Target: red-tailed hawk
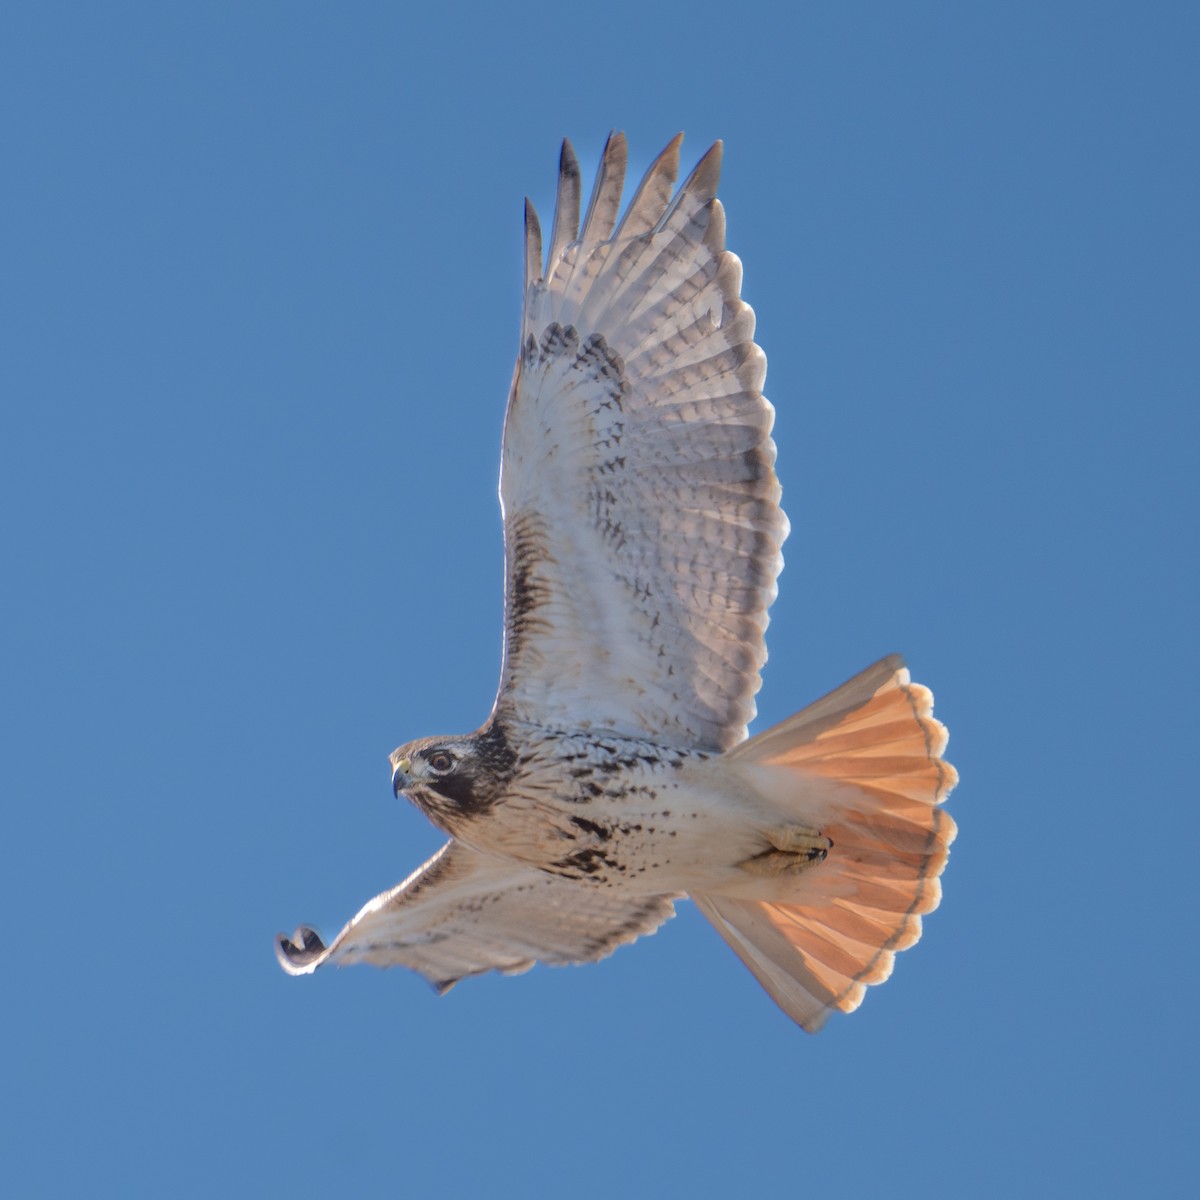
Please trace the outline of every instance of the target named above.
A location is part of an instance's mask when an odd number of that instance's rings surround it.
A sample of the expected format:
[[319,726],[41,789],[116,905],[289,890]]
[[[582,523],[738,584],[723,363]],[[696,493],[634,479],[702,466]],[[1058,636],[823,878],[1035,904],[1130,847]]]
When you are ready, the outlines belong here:
[[370,901],[327,947],[309,927],[276,941],[280,963],[293,975],[327,963],[411,966],[443,989],[471,974],[596,960],[657,927],[689,895],[782,1008],[806,1030],[816,1031],[833,1010],[851,1011],[921,934],[921,916],[936,907],[954,823],[939,806],[957,780],[928,689],[912,683],[900,657],[887,658],[782,724],[745,741],[765,656],[764,635],[788,528],[774,471],[773,410],[762,394],[766,358],[754,341],[754,315],[740,298],[741,264],[725,247],[725,216],[716,196],[722,145],[714,145],[676,192],[680,136],[654,162],[621,216],[626,139],[610,136],[581,226],[580,172],[569,142],[562,147],[556,208],[546,260],[537,218],[527,201],[522,337],[505,422],[500,489],[506,540],[505,640],[500,687],[489,719],[476,733],[414,741],[392,753],[394,789],[416,803],[451,840],[402,884]]

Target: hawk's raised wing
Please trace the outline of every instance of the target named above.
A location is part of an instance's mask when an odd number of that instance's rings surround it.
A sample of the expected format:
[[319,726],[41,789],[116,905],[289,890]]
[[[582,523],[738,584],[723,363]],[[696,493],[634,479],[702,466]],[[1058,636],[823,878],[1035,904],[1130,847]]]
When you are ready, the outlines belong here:
[[402,883],[369,901],[327,948],[315,930],[301,926],[291,938],[276,936],[276,952],[282,967],[292,975],[308,974],[329,961],[339,966],[363,962],[382,967],[401,965],[418,971],[443,991],[462,978],[495,969],[507,974],[526,971],[538,961],[552,965],[597,961],[624,944],[653,931],[673,914],[673,896],[622,896],[585,887],[477,853],[453,839]]
[[501,480],[507,566],[505,659],[496,710],[543,725],[613,731],[694,748],[725,749],[745,738],[765,656],[764,634],[787,529],[774,473],[773,410],[761,393],[766,359],[753,339],[754,312],[739,299],[741,264],[724,246],[724,215],[716,196],[722,144],[714,144],[672,199],[681,138],[674,139],[650,168],[617,226],[626,155],[624,137],[609,138],[581,232],[579,169],[569,143],[564,141],[551,243],[543,273],[540,226],[531,206],[526,211],[526,278],[521,347],[506,419]]

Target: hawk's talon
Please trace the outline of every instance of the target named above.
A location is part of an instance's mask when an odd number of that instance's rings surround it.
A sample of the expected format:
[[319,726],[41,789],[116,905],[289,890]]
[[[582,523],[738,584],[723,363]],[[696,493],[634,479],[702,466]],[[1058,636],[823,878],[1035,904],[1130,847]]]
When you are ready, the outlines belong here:
[[767,832],[772,847],[736,865],[752,874],[769,877],[801,873],[824,862],[834,843],[818,831],[801,825],[790,825]]

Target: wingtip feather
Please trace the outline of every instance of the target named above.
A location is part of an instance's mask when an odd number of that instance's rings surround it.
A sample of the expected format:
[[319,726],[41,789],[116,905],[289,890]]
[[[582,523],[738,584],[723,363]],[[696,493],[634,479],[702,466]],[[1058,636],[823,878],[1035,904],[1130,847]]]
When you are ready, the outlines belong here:
[[283,933],[277,934],[275,940],[276,957],[284,971],[293,976],[311,974],[328,957],[328,949],[318,933],[310,927],[300,925],[290,939]]
[[679,173],[680,148],[685,135],[681,132],[675,135],[646,171],[615,233],[615,237],[636,237],[649,232],[655,228],[671,200],[671,191]]
[[525,250],[524,282],[526,297],[531,286],[542,279],[542,238],[540,224],[535,207],[527,196],[524,203]]
[[605,241],[612,235],[619,212],[628,158],[626,137],[622,131],[611,131],[602,154],[587,211],[582,223],[580,239],[587,243],[597,243]]
[[558,185],[547,269],[548,274],[568,246],[579,237],[580,215],[581,176],[577,157],[569,138],[563,138],[560,154]]

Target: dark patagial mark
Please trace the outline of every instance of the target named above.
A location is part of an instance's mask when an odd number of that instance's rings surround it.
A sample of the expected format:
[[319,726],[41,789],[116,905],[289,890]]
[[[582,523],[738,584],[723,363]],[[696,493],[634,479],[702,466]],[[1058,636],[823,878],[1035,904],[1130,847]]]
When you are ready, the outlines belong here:
[[534,515],[517,513],[513,517],[508,530],[508,567],[507,620],[508,654],[513,657],[518,656],[527,636],[538,626],[537,612],[550,598],[550,589],[538,572],[538,565],[545,560],[544,536],[538,520]]

